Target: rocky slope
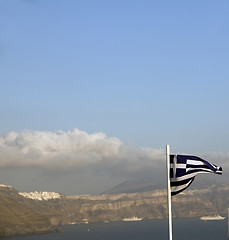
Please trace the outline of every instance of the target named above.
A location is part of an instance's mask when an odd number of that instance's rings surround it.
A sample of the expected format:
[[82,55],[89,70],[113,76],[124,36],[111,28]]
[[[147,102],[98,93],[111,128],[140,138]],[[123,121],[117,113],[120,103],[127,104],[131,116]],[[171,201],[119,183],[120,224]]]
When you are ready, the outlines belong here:
[[21,198],[16,190],[9,186],[1,185],[0,190],[0,213],[1,211],[0,218],[0,237],[3,237],[18,234],[38,233],[50,231],[50,222],[48,218],[33,210],[27,207],[23,204],[20,204],[24,201],[24,197]]

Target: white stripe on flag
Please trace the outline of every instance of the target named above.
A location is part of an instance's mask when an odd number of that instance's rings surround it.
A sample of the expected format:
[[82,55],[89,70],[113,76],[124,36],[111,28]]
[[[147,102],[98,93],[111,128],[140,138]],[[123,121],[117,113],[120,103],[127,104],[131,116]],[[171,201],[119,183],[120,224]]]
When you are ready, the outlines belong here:
[[171,191],[174,192],[180,191],[181,190],[185,188],[189,185],[192,180],[191,178],[189,182],[182,185],[176,186],[171,187]]
[[183,169],[187,168],[186,167],[186,164],[178,164],[180,163],[176,164],[176,168]]
[[[196,169],[194,170],[199,172],[195,172],[198,174],[199,173],[214,173],[212,170],[204,168],[194,168]],[[195,169],[192,168],[187,168],[186,171],[188,174],[188,171],[191,171]]]
[[[197,175],[199,173],[195,172],[193,173],[184,175],[180,177],[178,177],[176,178],[176,182],[188,179],[193,177]],[[172,178],[171,181],[172,183]]]
[[[181,164],[177,163],[176,166],[176,168],[183,169],[187,168],[186,167],[186,164]],[[170,168],[173,168],[173,164],[170,164]]]
[[192,165],[206,165],[201,161],[193,160],[189,160],[188,158],[187,163],[187,164]]
[[[176,177],[176,181],[180,181],[185,180],[189,178],[193,177],[200,173],[214,173],[214,172],[208,169],[199,169],[198,168],[199,172],[189,173],[191,174],[186,174],[180,177]],[[171,181],[172,183],[172,178]]]

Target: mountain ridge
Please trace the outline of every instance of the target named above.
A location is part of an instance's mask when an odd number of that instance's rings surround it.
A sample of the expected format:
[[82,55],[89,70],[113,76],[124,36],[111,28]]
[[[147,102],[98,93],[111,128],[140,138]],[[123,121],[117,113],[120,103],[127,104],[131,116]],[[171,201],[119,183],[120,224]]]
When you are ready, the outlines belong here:
[[[144,219],[159,219],[167,217],[167,192],[165,189],[131,193],[92,195],[77,195],[67,196],[57,193],[49,193],[45,192],[45,198],[41,198],[43,192],[35,192],[36,194],[29,193],[26,198],[17,192],[17,190],[9,186],[5,187],[0,187],[0,204],[5,211],[1,219],[0,236],[5,236],[19,234],[35,233],[45,231],[50,231],[51,228],[69,224],[77,224],[91,222],[98,222],[121,221],[125,218],[129,218],[135,216]],[[200,217],[204,215],[226,215],[229,204],[229,184],[222,184],[220,185],[214,185],[203,188],[187,190],[172,198],[173,213],[173,217]],[[10,212],[9,209],[15,209],[13,216]]]

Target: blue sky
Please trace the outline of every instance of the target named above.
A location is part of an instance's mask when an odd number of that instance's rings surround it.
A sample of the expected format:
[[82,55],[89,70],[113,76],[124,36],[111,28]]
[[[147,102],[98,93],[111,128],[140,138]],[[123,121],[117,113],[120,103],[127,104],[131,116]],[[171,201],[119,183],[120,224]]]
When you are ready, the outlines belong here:
[[229,130],[228,125],[229,113],[228,109],[229,95],[228,67],[229,63],[229,33],[228,28],[229,16],[228,12],[229,2],[205,0],[201,1],[118,1],[99,1],[86,0],[82,1],[40,0],[0,0],[0,84],[0,105],[1,117],[0,132],[1,136],[13,131],[20,133],[24,130],[54,132],[58,130],[67,131],[77,128],[88,133],[103,132],[109,137],[115,137],[124,143],[132,146],[165,149],[165,144],[171,144],[173,152],[197,153],[206,154],[210,152],[228,153]]

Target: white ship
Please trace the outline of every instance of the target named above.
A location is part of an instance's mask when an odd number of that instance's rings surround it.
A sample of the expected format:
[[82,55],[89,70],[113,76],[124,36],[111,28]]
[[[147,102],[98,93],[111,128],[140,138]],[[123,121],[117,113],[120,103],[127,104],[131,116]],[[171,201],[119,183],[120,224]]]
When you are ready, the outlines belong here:
[[214,216],[204,216],[199,219],[206,221],[209,220],[222,220],[226,218],[224,217],[219,216],[221,215],[216,215]]
[[141,221],[142,219],[143,218],[139,218],[135,216],[134,217],[126,218],[123,219],[123,221]]

